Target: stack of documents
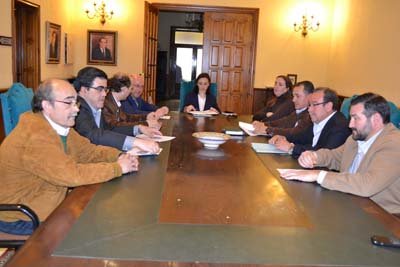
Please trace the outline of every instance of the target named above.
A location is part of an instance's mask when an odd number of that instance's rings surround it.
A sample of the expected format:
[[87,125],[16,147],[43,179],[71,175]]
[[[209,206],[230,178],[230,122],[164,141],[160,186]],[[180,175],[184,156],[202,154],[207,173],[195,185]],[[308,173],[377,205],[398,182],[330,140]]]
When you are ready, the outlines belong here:
[[265,153],[282,154],[288,154],[288,152],[283,151],[275,147],[274,145],[266,143],[251,143],[253,149],[258,153]]
[[162,148],[160,148],[160,149],[157,153],[153,153],[148,151],[144,151],[136,147],[126,152],[128,153],[135,156],[154,156],[158,155],[162,152]]

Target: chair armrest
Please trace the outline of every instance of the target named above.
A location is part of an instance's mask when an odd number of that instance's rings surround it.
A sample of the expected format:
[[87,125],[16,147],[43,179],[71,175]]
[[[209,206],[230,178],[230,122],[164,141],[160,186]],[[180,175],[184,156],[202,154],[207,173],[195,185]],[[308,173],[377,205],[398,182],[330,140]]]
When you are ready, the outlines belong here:
[[0,211],[18,211],[24,214],[29,217],[33,224],[33,230],[34,230],[39,226],[40,222],[38,217],[36,213],[31,209],[27,206],[22,204],[0,204]]

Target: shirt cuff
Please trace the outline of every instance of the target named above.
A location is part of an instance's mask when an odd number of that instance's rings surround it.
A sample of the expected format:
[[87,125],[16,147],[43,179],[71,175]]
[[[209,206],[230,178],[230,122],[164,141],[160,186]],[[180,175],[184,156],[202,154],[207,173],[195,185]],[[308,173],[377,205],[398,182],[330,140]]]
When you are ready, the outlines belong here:
[[139,126],[140,125],[135,125],[133,128],[133,136],[138,136],[136,135],[141,134],[141,132]]
[[322,184],[327,174],[327,171],[320,171],[317,178],[317,182],[318,184]]
[[130,136],[126,136],[124,143],[122,147],[123,152],[124,151],[127,151],[133,148],[133,145],[135,138]]

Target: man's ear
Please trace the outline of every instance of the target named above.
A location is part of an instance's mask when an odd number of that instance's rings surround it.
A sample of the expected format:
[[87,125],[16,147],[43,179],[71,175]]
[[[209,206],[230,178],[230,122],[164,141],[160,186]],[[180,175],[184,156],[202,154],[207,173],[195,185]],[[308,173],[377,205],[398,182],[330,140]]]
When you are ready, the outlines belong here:
[[333,110],[333,103],[332,102],[328,102],[324,105],[330,110]]
[[375,113],[371,115],[371,120],[374,125],[379,125],[383,124],[383,120],[381,116],[378,112],[375,112]]
[[41,103],[43,110],[43,111],[47,112],[49,109],[53,108],[53,104],[49,101],[47,100],[43,100]]

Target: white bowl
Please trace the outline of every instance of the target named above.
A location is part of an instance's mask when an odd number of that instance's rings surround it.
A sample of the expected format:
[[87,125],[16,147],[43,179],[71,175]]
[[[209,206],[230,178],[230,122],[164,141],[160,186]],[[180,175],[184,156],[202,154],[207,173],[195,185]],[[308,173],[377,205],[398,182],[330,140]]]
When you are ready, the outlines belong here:
[[214,132],[197,132],[192,134],[192,136],[196,138],[202,143],[203,143],[204,147],[208,149],[216,149],[220,146],[219,145],[224,143],[231,138],[230,137],[230,136],[226,134]]

